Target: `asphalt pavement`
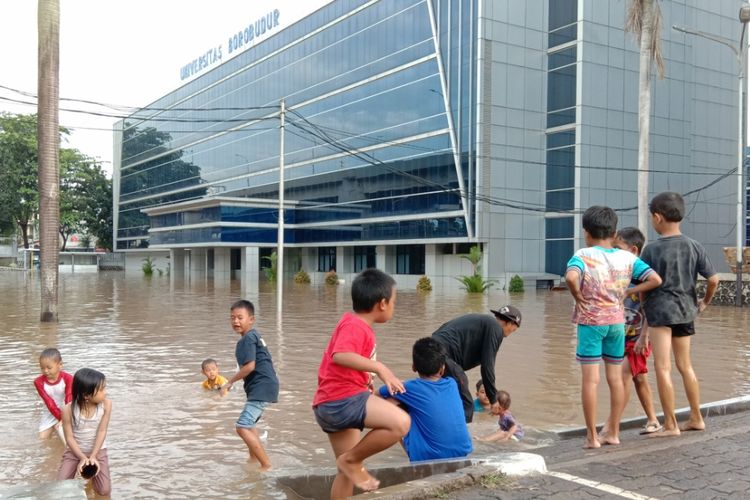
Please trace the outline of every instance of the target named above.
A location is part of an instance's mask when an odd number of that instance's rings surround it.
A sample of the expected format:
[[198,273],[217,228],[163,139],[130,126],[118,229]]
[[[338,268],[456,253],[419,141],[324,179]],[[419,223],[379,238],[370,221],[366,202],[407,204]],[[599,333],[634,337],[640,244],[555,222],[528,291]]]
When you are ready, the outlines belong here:
[[573,432],[548,447],[528,451],[542,456],[546,464],[546,472],[518,476],[486,475],[478,478],[469,486],[439,495],[443,499],[469,500],[484,499],[623,499],[750,499],[750,412],[742,405],[720,407],[715,413],[707,411],[705,431],[684,432],[678,437],[653,438],[639,435],[636,427],[621,432],[621,444],[617,446],[605,446],[597,450],[583,450],[584,438],[580,433]]

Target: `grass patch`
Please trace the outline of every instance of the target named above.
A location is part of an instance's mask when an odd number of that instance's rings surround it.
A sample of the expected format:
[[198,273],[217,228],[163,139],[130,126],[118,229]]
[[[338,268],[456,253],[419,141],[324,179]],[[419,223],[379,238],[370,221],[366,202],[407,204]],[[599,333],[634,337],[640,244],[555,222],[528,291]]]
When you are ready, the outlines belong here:
[[487,489],[509,489],[512,485],[512,479],[505,474],[501,473],[490,473],[479,478],[478,484]]

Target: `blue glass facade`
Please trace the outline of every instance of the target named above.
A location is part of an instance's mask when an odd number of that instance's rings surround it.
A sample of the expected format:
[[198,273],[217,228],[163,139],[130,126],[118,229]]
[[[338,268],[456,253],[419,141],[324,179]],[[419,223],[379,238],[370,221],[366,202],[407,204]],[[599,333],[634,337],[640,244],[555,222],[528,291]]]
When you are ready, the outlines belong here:
[[[279,106],[285,100],[284,156],[286,244],[321,244],[468,237],[474,220],[470,200],[475,186],[475,152],[474,39],[476,0],[412,0],[385,1],[337,0],[132,115],[122,123],[116,239],[117,249],[181,246],[218,242],[245,244],[275,244],[278,210],[267,202],[279,198],[280,129]],[[149,217],[143,210],[210,198],[267,200],[256,207],[228,202],[208,208],[181,208]]]
[[576,100],[577,70],[578,7],[577,0],[548,0],[549,17],[547,91],[547,132],[546,189],[545,204],[547,215],[545,222],[545,272],[563,275],[567,259],[574,251],[574,217],[565,213],[572,212],[575,207]]

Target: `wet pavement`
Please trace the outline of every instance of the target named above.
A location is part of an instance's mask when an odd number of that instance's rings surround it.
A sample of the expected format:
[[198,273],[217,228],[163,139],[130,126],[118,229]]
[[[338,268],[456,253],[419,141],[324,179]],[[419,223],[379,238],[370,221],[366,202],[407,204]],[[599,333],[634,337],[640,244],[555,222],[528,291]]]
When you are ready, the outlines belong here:
[[622,498],[637,499],[750,499],[750,411],[745,409],[737,413],[709,416],[706,420],[707,427],[705,432],[684,432],[678,438],[650,438],[638,435],[638,429],[626,429],[621,434],[622,444],[618,446],[606,446],[599,450],[583,450],[583,436],[571,436],[548,447],[534,450],[546,460],[547,473],[513,477],[486,476],[477,478],[473,485],[439,496],[444,499],[476,500],[481,499],[586,499],[591,498],[614,499]]

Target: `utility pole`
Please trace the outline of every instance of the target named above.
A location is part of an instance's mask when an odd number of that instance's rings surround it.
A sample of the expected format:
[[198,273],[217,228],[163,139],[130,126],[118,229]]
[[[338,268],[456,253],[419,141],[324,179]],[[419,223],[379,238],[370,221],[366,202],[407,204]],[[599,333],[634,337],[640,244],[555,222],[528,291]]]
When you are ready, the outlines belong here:
[[283,294],[284,234],[284,169],[284,162],[285,148],[284,144],[285,124],[285,102],[282,98],[280,105],[280,148],[279,171],[279,191],[278,227],[277,246],[277,272],[276,276],[277,296],[277,318],[281,317]]

